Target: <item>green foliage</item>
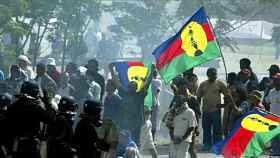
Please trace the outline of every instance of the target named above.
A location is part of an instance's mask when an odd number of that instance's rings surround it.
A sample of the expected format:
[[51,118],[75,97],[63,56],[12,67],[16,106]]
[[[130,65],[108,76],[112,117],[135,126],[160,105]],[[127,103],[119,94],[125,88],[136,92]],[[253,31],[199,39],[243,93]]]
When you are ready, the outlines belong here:
[[97,20],[101,14],[101,10],[100,1],[96,0],[66,0],[59,3],[57,8],[56,13],[57,22],[54,24],[56,29],[52,31],[51,37],[55,38],[56,33],[60,34],[64,40],[65,46],[64,52],[67,51],[71,59],[75,61],[77,57],[86,53],[87,53],[87,48],[83,39],[84,33],[92,20]]
[[[103,11],[111,12],[115,17],[117,24],[108,28],[117,36],[119,41],[125,41],[129,38],[133,37],[137,39],[137,44],[141,47],[144,57],[150,57],[152,51],[167,37],[177,31],[179,24],[181,27],[184,18],[191,15],[197,9],[201,6],[205,7],[209,17],[217,19],[214,28],[216,34],[221,46],[230,48],[233,51],[239,50],[235,41],[226,36],[227,33],[235,29],[229,21],[233,19],[238,20],[267,20],[265,21],[280,23],[279,16],[280,0],[189,0],[148,0],[126,1],[109,1],[105,2],[101,0],[0,0],[0,36],[7,34],[11,36],[12,43],[8,46],[4,45],[0,41],[0,51],[5,52],[5,56],[15,57],[21,53],[29,39],[29,53],[34,57],[34,63],[39,55],[39,50],[43,38],[52,39],[59,35],[64,45],[64,55],[73,60],[87,52],[87,48],[83,39],[84,34],[92,21],[98,22],[102,12]],[[280,43],[279,27],[275,27],[273,31],[273,42]],[[168,6],[171,1],[180,3],[177,9]],[[174,15],[166,14],[169,10],[177,13]]]
[[117,34],[120,39],[124,41],[128,36],[136,37],[138,41],[138,45],[142,48],[142,52],[145,57],[149,57],[152,51],[160,42],[164,34],[163,28],[167,28],[167,23],[164,23],[163,20],[167,15],[163,12],[168,1],[164,1],[157,2],[159,1],[144,1],[144,3],[138,2],[114,2],[112,6],[114,12],[119,13],[119,16],[115,17],[117,22],[118,26],[111,27],[111,31]]

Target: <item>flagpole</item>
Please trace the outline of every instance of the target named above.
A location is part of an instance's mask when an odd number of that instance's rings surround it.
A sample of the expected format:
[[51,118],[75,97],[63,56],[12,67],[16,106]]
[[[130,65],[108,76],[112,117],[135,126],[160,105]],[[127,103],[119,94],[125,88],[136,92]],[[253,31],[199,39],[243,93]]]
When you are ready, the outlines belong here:
[[[208,18],[208,14],[206,14],[208,20],[209,22],[214,35],[215,35],[218,46],[219,47],[221,56],[225,71],[225,75],[227,84],[228,86],[228,73],[225,61],[224,55],[223,55],[219,41],[217,38],[216,34],[213,27],[209,17]],[[235,106],[236,106],[235,102],[232,95],[230,94],[232,93],[228,93],[228,94],[230,98],[231,103]],[[204,6],[203,8],[204,12],[206,13],[205,8],[204,10]]]
[[[227,67],[225,61],[224,55],[223,55],[219,40],[217,39],[219,38],[216,38],[217,43],[219,48],[222,60],[224,67],[225,73],[226,81],[228,81],[228,74]],[[214,32],[214,28],[211,22],[209,16],[208,18],[208,14],[206,14],[207,18],[210,24],[212,30],[215,37],[217,37],[215,31]],[[204,6],[203,9],[205,12],[206,13],[205,8],[204,10]]]

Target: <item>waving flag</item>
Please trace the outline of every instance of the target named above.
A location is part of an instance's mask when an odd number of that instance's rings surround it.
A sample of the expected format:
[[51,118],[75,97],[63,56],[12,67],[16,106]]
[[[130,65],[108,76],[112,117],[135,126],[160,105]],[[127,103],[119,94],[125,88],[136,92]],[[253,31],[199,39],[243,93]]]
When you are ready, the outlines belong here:
[[280,134],[280,118],[261,110],[255,109],[251,111],[244,114],[239,121],[236,122],[235,126],[231,132],[227,139],[215,145],[212,149],[214,153],[219,154],[223,154],[227,158],[238,158],[242,157],[246,158],[253,157],[258,157],[262,154],[266,144],[270,142],[272,139]]
[[130,81],[135,81],[137,84],[137,91],[140,91],[142,87],[143,88],[145,80],[148,74],[148,68],[146,67],[145,66],[143,62],[137,61],[124,61],[120,62],[115,62],[114,64],[120,80],[125,89],[127,89]]
[[[151,69],[152,64],[148,62],[132,61],[124,61],[120,62],[115,62],[114,64],[120,80],[125,89],[127,89],[130,81],[134,81],[137,82],[137,89],[138,93],[143,87],[145,82],[145,79],[149,76],[147,75],[151,75],[150,69]],[[152,94],[151,85],[150,85],[147,92],[147,96],[145,98],[144,105],[148,108],[150,109],[152,106]]]
[[213,32],[211,29],[211,25],[203,8],[200,8],[185,24],[178,33],[160,45],[153,53],[156,59],[156,66],[161,76],[166,83],[170,81],[178,75],[182,73],[191,68],[199,65],[215,58],[220,57],[220,50],[217,43]]

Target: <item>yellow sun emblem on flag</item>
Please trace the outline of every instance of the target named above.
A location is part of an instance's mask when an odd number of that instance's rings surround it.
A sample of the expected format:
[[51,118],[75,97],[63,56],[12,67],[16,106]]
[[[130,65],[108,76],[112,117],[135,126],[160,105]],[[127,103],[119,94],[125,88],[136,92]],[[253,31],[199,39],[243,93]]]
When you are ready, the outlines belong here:
[[242,120],[241,125],[244,128],[250,131],[257,132],[268,132],[272,130],[278,126],[279,124],[278,122],[271,120],[262,116],[258,114],[251,114],[247,116]]
[[208,40],[207,42],[207,37],[201,25],[196,22],[190,22],[183,30],[181,34],[182,44],[181,48],[184,50],[187,55],[192,57],[199,56],[203,54],[207,46]]
[[148,69],[147,67],[139,66],[133,66],[128,68],[128,79],[129,81],[133,81],[137,83],[137,92],[139,92],[144,86],[145,80],[148,73]]

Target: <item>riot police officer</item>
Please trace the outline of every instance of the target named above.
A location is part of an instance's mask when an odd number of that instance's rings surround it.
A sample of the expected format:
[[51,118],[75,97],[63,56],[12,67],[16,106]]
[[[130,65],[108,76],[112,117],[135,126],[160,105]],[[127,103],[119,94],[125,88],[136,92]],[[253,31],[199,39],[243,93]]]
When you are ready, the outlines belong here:
[[72,145],[73,137],[73,131],[72,127],[73,123],[73,119],[76,113],[76,108],[77,110],[78,105],[74,99],[73,97],[62,97],[58,105],[58,113],[56,116],[56,121],[55,125],[51,128],[50,137],[48,141],[48,154],[47,154],[49,158],[62,158],[60,157],[69,158],[73,158],[75,154],[75,150]]
[[84,110],[82,114],[80,115],[81,119],[78,123],[76,128],[75,131],[74,142],[75,140],[75,145],[77,149],[78,158],[88,158],[92,157],[96,158],[100,158],[102,149],[103,150],[107,150],[108,151],[110,147],[109,143],[108,145],[104,140],[99,139],[97,134],[96,129],[101,127],[103,122],[102,123],[101,116],[102,108],[100,103],[97,102],[92,100],[86,100],[84,104]]
[[6,158],[8,153],[9,142],[8,127],[6,115],[6,111],[7,107],[11,104],[12,98],[10,94],[4,93],[5,94],[0,94],[0,129],[1,127],[0,134],[0,158]]
[[14,142],[13,143],[13,148],[14,158],[41,158],[40,153],[40,137],[41,127],[42,123],[49,124],[53,124],[55,121],[55,111],[51,107],[50,98],[48,98],[46,94],[42,99],[39,94],[40,90],[38,84],[30,81],[27,81],[22,84],[20,91],[20,95],[16,96],[17,100],[7,108],[7,116],[10,127],[10,133],[12,134]]

